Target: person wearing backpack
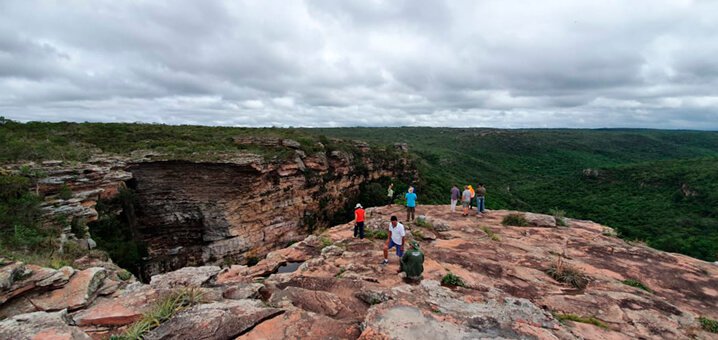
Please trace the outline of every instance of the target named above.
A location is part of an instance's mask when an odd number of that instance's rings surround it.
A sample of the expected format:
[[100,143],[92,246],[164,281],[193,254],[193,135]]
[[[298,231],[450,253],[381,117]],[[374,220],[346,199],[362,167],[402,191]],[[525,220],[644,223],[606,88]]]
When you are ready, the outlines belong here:
[[477,216],[482,216],[485,210],[485,199],[486,189],[483,183],[479,183],[475,191],[476,202],[477,208]]

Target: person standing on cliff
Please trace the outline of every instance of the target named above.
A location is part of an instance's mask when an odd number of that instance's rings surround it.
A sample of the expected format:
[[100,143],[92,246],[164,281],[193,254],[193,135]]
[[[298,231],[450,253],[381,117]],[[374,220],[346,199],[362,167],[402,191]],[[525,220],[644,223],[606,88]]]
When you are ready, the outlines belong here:
[[470,185],[468,185],[468,190],[469,190],[471,195],[470,198],[469,206],[469,210],[471,210],[473,206],[473,201],[475,196],[475,192],[474,188]]
[[462,194],[462,203],[463,211],[462,216],[468,216],[470,203],[471,199],[471,191],[470,191],[468,186],[465,186],[464,190]]
[[364,239],[364,231],[365,211],[362,206],[362,205],[358,203],[355,207],[355,212],[354,210],[355,218],[355,224],[353,236],[355,239],[358,235],[360,239]]
[[460,189],[455,185],[454,185],[451,190],[451,212],[455,212],[456,210],[456,206],[461,194]]
[[393,183],[390,183],[387,191],[387,195],[389,200],[388,206],[391,206],[393,202],[394,193],[393,186],[394,186]]
[[405,242],[405,237],[406,235],[404,227],[401,223],[398,222],[398,218],[395,216],[391,216],[390,220],[389,229],[389,235],[383,249],[384,260],[382,261],[381,265],[385,265],[388,264],[388,250],[392,248],[396,248],[396,254],[400,259],[403,255],[403,249]]
[[407,193],[405,194],[407,211],[407,222],[413,221],[415,217],[415,212],[417,196],[414,192],[414,188],[410,186]]
[[479,183],[475,191],[476,192],[475,196],[476,198],[477,212],[477,216],[481,217],[485,210],[485,199],[486,189],[483,184],[484,183]]

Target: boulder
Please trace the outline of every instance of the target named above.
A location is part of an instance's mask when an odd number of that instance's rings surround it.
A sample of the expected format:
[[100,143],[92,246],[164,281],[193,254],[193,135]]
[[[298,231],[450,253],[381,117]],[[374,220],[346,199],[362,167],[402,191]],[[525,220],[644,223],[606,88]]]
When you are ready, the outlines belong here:
[[0,339],[27,340],[37,340],[41,339],[56,340],[83,340],[92,338],[78,328],[68,325],[70,321],[66,309],[55,313],[39,312],[17,315],[0,322]]
[[258,324],[266,320],[274,317],[284,312],[283,310],[264,306],[262,302],[257,300],[233,300],[229,301],[197,305],[179,313],[146,335],[144,339],[148,340],[155,339],[187,339],[189,335],[193,339],[230,339],[234,338]]
[[163,274],[152,276],[150,284],[153,288],[160,289],[169,289],[177,287],[200,287],[207,284],[217,276],[221,270],[221,268],[217,266],[203,266],[199,267],[185,267],[175,271]]
[[37,308],[44,311],[55,311],[65,309],[75,310],[86,306],[96,298],[98,291],[107,275],[106,269],[95,267],[78,272],[72,276],[68,283],[62,288],[43,293],[30,299]]
[[117,297],[108,299],[100,299],[90,307],[75,314],[73,318],[75,323],[80,326],[120,326],[132,323],[140,319],[143,313],[148,312],[152,307],[152,302],[159,298],[159,293],[154,289],[148,285],[138,283],[134,283],[127,286]]
[[297,309],[293,309],[281,315],[261,323],[251,330],[237,338],[237,340],[273,340],[296,339],[354,339],[358,338],[361,332],[359,326],[356,322],[337,320],[323,315]]
[[[11,308],[5,303],[17,296],[27,295],[33,292],[60,287],[68,282],[69,278],[73,275],[74,271],[71,267],[64,267],[58,270],[31,265],[21,265],[21,271],[17,271],[18,268],[4,268],[7,275],[5,279],[13,281],[8,289],[4,292],[0,292],[0,315],[5,315],[8,311],[5,309]],[[34,307],[33,309],[26,311],[35,311]],[[27,310],[23,308],[19,310]]]
[[524,213],[524,217],[528,223],[530,225],[538,227],[552,227],[550,228],[556,227],[556,220],[553,216],[542,214],[528,213]]
[[321,255],[325,258],[329,257],[340,256],[343,254],[344,250],[341,248],[335,245],[331,245],[326,247],[321,250]]
[[387,294],[385,292],[367,289],[363,289],[355,294],[355,296],[369,305],[373,305],[388,301],[391,297]]
[[419,308],[408,305],[397,305],[386,308],[381,308],[382,304],[371,308],[365,322],[366,327],[359,339],[369,340],[370,339],[432,339],[441,340],[464,339],[477,339],[490,337],[490,335],[471,328],[465,325],[456,324],[449,321],[443,321],[423,313]]
[[20,262],[16,262],[5,266],[0,269],[0,291],[6,291],[10,289],[15,281],[26,273],[25,263]]
[[274,293],[270,299],[270,304],[281,306],[292,305],[302,309],[332,317],[340,317],[346,315],[351,314],[351,309],[344,303],[340,297],[332,293],[324,291],[318,291],[295,287],[288,287],[283,290]]
[[235,285],[228,288],[223,292],[222,296],[227,299],[241,300],[242,299],[254,299],[260,297],[260,291],[265,285],[258,283],[241,283],[236,285]]

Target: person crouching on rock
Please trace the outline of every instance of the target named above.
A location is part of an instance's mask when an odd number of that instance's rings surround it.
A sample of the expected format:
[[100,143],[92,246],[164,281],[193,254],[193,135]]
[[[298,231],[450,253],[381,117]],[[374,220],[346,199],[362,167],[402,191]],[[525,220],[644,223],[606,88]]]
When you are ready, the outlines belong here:
[[419,243],[415,241],[411,241],[411,249],[404,254],[401,259],[400,264],[400,271],[402,271],[406,274],[406,278],[410,280],[416,281],[420,281],[422,278],[423,269],[424,255],[419,248]]
[[385,265],[388,264],[388,250],[395,247],[396,249],[396,255],[401,258],[403,255],[403,248],[406,234],[404,227],[398,220],[396,216],[391,216],[390,220],[389,229],[389,236],[387,240],[383,249],[384,260],[382,261],[381,265]]
[[355,212],[354,210],[355,218],[355,224],[353,236],[356,238],[358,235],[360,239],[364,239],[364,231],[365,211],[360,203],[358,203],[355,207]]

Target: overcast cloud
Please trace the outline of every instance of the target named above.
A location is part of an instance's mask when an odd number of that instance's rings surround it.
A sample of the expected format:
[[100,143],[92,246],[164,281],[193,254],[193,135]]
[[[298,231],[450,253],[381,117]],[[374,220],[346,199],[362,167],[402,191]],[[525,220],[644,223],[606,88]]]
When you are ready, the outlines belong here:
[[399,126],[403,125],[517,127],[626,127],[718,130],[718,1],[663,0],[425,1],[325,1],[58,1],[0,0],[0,115],[16,120],[132,122],[252,126]]

